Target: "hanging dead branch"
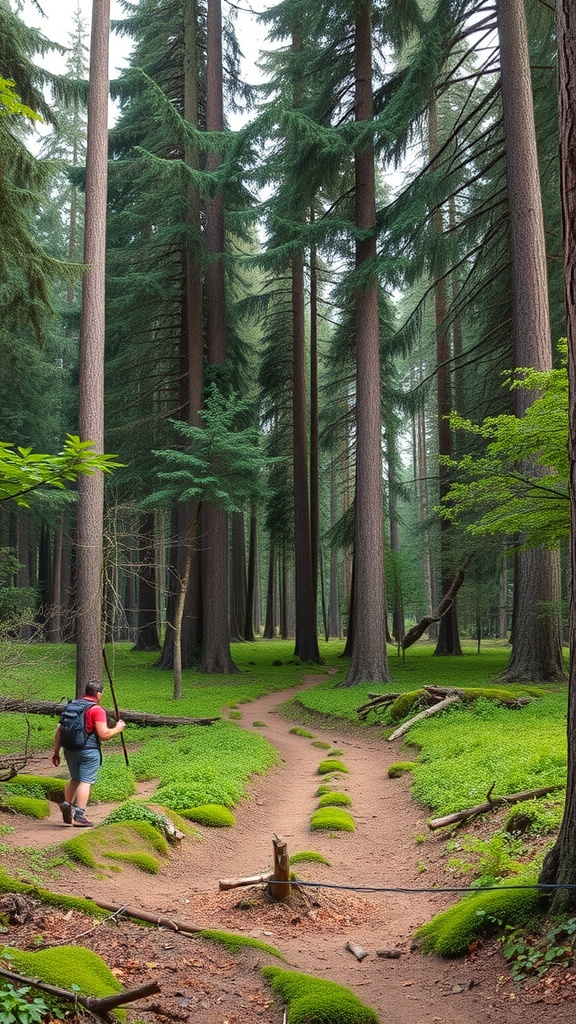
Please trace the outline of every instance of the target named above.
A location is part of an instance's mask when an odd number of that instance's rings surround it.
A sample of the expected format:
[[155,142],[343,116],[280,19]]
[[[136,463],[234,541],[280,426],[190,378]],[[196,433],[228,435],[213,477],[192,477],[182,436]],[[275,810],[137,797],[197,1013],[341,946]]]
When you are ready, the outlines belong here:
[[431,624],[440,620],[447,612],[454,602],[458,591],[462,585],[468,568],[476,553],[471,553],[464,561],[447,592],[435,609],[428,615],[424,617],[404,635],[401,641],[400,646],[403,652],[417,641]]

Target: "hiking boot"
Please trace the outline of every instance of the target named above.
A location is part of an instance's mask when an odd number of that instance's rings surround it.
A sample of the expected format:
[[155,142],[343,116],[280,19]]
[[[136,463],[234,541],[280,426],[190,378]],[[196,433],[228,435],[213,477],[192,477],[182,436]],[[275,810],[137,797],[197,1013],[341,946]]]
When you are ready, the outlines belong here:
[[87,818],[85,812],[83,808],[77,808],[74,810],[73,821],[73,825],[79,827],[92,827],[93,823]]
[[71,825],[73,821],[72,808],[70,803],[66,801],[63,801],[60,806],[61,811],[64,824]]

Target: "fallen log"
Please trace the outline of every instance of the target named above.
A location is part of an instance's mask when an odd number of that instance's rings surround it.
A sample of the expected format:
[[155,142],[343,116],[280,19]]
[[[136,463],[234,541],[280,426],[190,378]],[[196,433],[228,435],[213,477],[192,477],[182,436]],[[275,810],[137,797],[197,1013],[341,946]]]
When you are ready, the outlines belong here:
[[364,720],[372,710],[386,706],[392,703],[400,696],[399,692],[392,693],[369,695],[370,697],[369,701],[357,708],[356,712],[359,716],[361,720]]
[[[219,720],[219,716],[208,718],[195,718],[179,716],[163,716],[150,713],[119,709],[120,718],[128,723],[149,726],[208,725]],[[10,698],[0,698],[0,712],[20,712],[28,714],[40,714],[54,716],[59,716],[66,704],[65,700],[59,702],[39,701],[26,701]],[[107,710],[107,719],[109,727],[113,727],[117,720],[113,712]]]
[[229,879],[221,879],[218,884],[221,891],[227,891],[235,888],[261,884],[267,883],[274,877],[274,872],[270,871],[269,872],[257,874],[251,876]]
[[34,978],[29,977],[0,967],[0,975],[10,980],[36,988],[58,998],[75,1004],[79,1003],[97,1017],[105,1021],[109,1020],[108,1014],[110,1010],[130,1002],[134,1002],[146,997],[160,992],[160,988],[156,981],[134,989],[123,991],[107,997],[99,998],[91,996],[85,996]]
[[429,820],[427,824],[430,829],[434,830],[463,822],[470,818],[481,815],[502,806],[511,805],[528,800],[541,797],[564,788],[564,785],[556,785],[533,790],[520,792],[498,797],[492,797],[493,784],[488,793],[484,803],[438,818]]
[[177,932],[193,934],[203,932],[206,927],[196,925],[190,922],[155,914],[149,913],[138,908],[134,908],[120,904],[105,902],[97,900],[92,900],[96,906],[119,915],[123,915],[168,929]]
[[405,734],[416,722],[429,717],[461,700],[463,695],[460,691],[453,691],[450,695],[439,701],[431,707],[425,709],[403,724],[388,737],[388,741],[394,740]]

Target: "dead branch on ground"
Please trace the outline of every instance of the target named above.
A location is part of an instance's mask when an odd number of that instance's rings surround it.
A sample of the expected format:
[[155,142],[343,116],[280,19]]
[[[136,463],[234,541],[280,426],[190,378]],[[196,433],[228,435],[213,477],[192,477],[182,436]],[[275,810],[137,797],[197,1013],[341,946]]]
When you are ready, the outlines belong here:
[[484,803],[438,818],[429,820],[427,824],[430,829],[434,830],[463,822],[496,809],[502,806],[513,805],[517,803],[541,797],[565,788],[561,785],[557,785],[500,796],[493,797],[492,794],[495,784],[494,782],[488,792]]

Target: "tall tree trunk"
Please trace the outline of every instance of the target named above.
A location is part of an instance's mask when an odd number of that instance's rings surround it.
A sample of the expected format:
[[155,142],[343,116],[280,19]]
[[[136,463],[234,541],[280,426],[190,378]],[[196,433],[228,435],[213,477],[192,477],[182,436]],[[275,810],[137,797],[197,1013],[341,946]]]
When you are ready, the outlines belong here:
[[264,639],[275,639],[277,624],[276,613],[276,551],[274,543],[271,538],[270,543],[267,585],[265,622],[263,635]]
[[140,651],[158,651],[160,648],[158,630],[156,592],[155,519],[153,512],[147,512],[142,520],[140,530],[139,547],[138,621],[135,650]]
[[[557,0],[557,32],[559,56],[560,158],[565,281],[568,345],[570,491],[571,513],[570,560],[570,667],[567,730],[568,746],[568,765],[566,795],[563,819],[556,843],[545,859],[540,879],[542,883],[576,885],[576,599],[575,595],[576,573],[576,81],[574,71],[576,67],[576,11],[572,0]],[[576,888],[556,890],[553,895],[552,912],[566,915],[576,909]]]
[[[110,0],[93,0],[90,57],[86,170],[85,227],[83,295],[79,366],[79,433],[82,441],[92,441],[96,452],[103,452],[104,432],[105,257],[108,143],[108,58],[110,19]],[[76,609],[77,623],[76,695],[81,696],[88,681],[101,679],[102,663],[101,605],[102,597],[104,480],[102,472],[80,476],[78,484]]]
[[313,578],[308,477],[308,455],[306,409],[304,289],[304,271],[302,255],[297,254],[292,261],[292,392],[294,535],[296,631],[295,655],[305,662],[320,663],[316,615],[316,589]]
[[[354,563],[355,589],[353,609],[353,647],[348,672],[341,685],[348,686],[366,682],[382,683],[391,681],[385,642],[385,630],[382,461],[381,437],[378,284],[374,272],[369,283],[358,286],[355,296],[356,361],[356,475]],[[375,223],[375,176],[373,143],[365,142],[355,151],[355,217],[357,230],[368,235],[356,242],[356,266],[358,271],[376,258]],[[371,31],[371,0],[361,0],[356,7],[355,26],[355,116],[357,122],[370,121],[373,115]]]
[[[202,587],[203,628],[200,673],[232,673],[238,671],[231,658],[228,613],[228,515],[222,508],[210,503],[203,506],[202,527],[203,551]],[[206,246],[207,254],[206,283],[206,320],[207,360],[214,368],[216,380],[226,361],[226,300],[224,254],[225,233],[223,195],[217,192],[206,201]],[[207,48],[206,125],[208,131],[221,132],[223,127],[222,34],[221,0],[208,0],[207,13]],[[219,155],[211,150],[207,157],[207,170],[216,171],[219,165]]]
[[[332,544],[330,551],[329,605],[329,635],[333,637],[341,637],[341,631],[338,576],[338,549]],[[330,524],[332,529],[337,521],[337,496],[335,462],[332,457],[330,473]]]
[[[309,387],[310,403],[310,513],[311,560],[312,581],[316,598],[318,583],[319,561],[320,554],[319,547],[319,409],[318,386],[318,282],[316,245],[312,243],[310,250],[310,381]],[[310,222],[314,222],[314,214],[312,210]]]
[[389,497],[390,539],[390,549],[394,560],[393,573],[394,586],[393,597],[393,612],[392,616],[393,626],[392,632],[394,640],[399,643],[406,631],[405,627],[400,560],[400,536],[396,489],[397,485],[395,468],[393,460],[389,458],[388,463]]
[[244,637],[244,630],[246,614],[247,592],[247,584],[244,515],[241,511],[232,512],[231,521],[231,564],[230,597],[230,638],[235,641],[242,641]]
[[250,524],[249,548],[245,610],[245,616],[243,630],[243,640],[248,641],[254,641],[255,602],[258,546],[258,520],[255,507],[251,509]]
[[[29,547],[30,543],[29,532],[29,510],[23,507],[18,507],[16,513],[17,535],[17,555],[20,568],[19,568],[16,581],[16,585],[21,588],[28,588],[30,585],[30,556]],[[26,622],[20,628],[19,633],[21,640],[29,640],[33,633],[33,627],[32,622]]]
[[[513,285],[513,329],[515,366],[546,370],[552,367],[545,242],[525,13],[523,0],[497,0],[498,31],[499,35],[509,217],[509,243]],[[511,658],[501,678],[506,682],[527,681],[550,681],[563,679],[560,613],[560,577],[558,553],[539,548],[517,553],[516,599]],[[523,415],[533,396],[524,389],[516,389],[516,415]]]
[[499,595],[498,635],[498,639],[507,639],[508,633],[508,566],[505,552],[502,556],[502,561],[500,574]]

